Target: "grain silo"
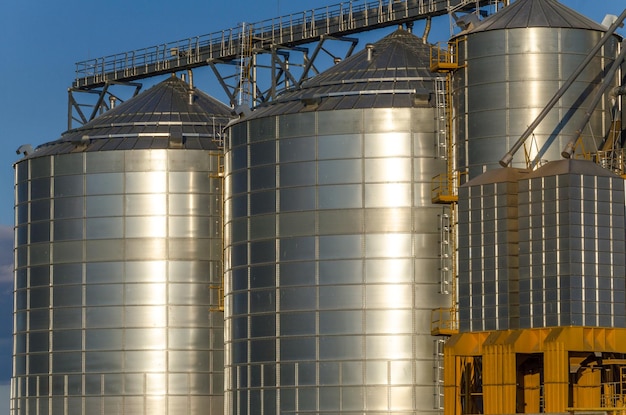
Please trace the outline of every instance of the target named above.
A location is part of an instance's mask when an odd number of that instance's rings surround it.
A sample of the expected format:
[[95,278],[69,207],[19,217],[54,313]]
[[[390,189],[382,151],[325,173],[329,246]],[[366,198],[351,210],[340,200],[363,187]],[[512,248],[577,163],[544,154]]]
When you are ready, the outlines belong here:
[[[559,89],[598,43],[607,29],[554,0],[518,0],[489,18],[470,27],[451,41],[458,61],[453,77],[454,122],[457,141],[458,169],[468,172],[470,179],[490,168],[494,168],[533,122]],[[605,72],[616,58],[619,38],[616,34],[606,42],[530,136],[512,160],[512,167],[526,168],[528,164],[560,159],[560,153],[575,132]],[[598,107],[594,108],[588,127],[584,129],[577,153],[597,151],[612,126],[612,104],[608,93]],[[618,87],[619,83],[616,78],[613,85]]]
[[171,77],[80,128],[66,132],[59,140],[42,145],[15,164],[16,261],[13,396],[12,414],[180,414],[221,413],[223,405],[223,314],[219,309],[219,293],[209,288],[220,283],[222,270],[222,180],[220,170],[221,153],[219,131],[228,121],[229,109],[176,77]]
[[458,229],[459,286],[459,330],[475,332],[490,330],[505,330],[519,328],[520,311],[519,284],[519,212],[518,193],[519,181],[528,174],[527,170],[511,168],[502,168],[489,171],[469,181],[459,188]]
[[459,306],[460,332],[446,343],[445,366],[453,368],[445,374],[445,413],[454,414],[467,407],[471,413],[499,414],[510,413],[557,413],[562,411],[583,412],[596,408],[609,412],[622,409],[624,361],[626,354],[624,223],[624,179],[589,160],[568,159],[549,162],[533,172],[511,168],[491,170],[471,180],[459,189],[459,257],[462,262],[459,274]]
[[603,327],[625,327],[624,272],[624,181],[619,176],[589,160],[568,159],[550,162],[533,172],[511,168],[491,170],[471,180],[460,188],[459,213],[459,259],[461,263],[459,278],[459,315],[461,331],[478,331],[568,326]]
[[431,309],[450,305],[448,295],[439,295],[439,208],[431,203],[431,178],[445,171],[445,161],[436,157],[436,112],[433,101],[435,78],[428,68],[429,46],[412,34],[400,29],[314,78],[298,90],[289,93],[241,118],[229,128],[226,162],[225,244],[226,248],[226,413],[247,414],[433,413],[435,388],[433,381],[433,338],[430,333]]
[[[458,63],[453,65],[454,113],[458,150],[457,167],[470,178],[459,190],[459,309],[460,333],[450,338],[445,347],[444,414],[479,413],[487,414],[610,411],[623,406],[623,380],[626,337],[624,326],[624,179],[588,160],[560,160],[567,143],[578,139],[575,156],[594,154],[600,149],[612,149],[613,116],[618,116],[611,97],[600,94],[603,81],[617,86],[619,81],[608,74],[616,58],[618,36],[552,0],[519,0],[496,15],[470,28],[453,40],[453,49],[458,51]],[[513,158],[511,150],[530,132],[527,139]],[[590,121],[581,134],[577,133],[588,110]],[[592,109],[596,96],[600,104]]]
[[561,326],[609,327],[626,327],[625,275],[624,188],[624,179],[591,161],[567,159],[550,162],[523,178],[519,183],[519,282],[520,328],[535,328]]

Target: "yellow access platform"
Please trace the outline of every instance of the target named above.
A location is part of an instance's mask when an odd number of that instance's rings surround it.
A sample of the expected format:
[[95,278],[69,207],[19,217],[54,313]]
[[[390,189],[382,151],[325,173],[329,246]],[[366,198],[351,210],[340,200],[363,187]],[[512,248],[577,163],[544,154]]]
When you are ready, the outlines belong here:
[[626,328],[568,327],[551,328],[510,330],[464,333],[453,335],[446,344],[444,351],[444,415],[486,414],[606,412],[626,414]]

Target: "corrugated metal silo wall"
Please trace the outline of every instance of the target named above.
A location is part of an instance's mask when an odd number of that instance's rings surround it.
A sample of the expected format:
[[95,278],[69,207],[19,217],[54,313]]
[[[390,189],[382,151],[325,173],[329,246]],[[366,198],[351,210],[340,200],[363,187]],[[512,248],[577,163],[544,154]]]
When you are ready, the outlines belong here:
[[12,414],[85,414],[108,413],[131,414],[214,414],[223,413],[223,313],[210,311],[218,304],[217,291],[212,294],[208,286],[219,284],[222,270],[221,233],[222,179],[217,177],[218,153],[213,151],[161,150],[104,151],[68,154],[27,159],[16,163],[16,234],[15,345]]
[[[459,43],[459,58],[462,68],[455,72],[453,87],[455,117],[454,122],[458,139],[457,164],[461,171],[468,170],[468,180],[488,169],[498,168],[498,162],[508,151],[600,39],[602,35],[600,31],[566,28],[531,27],[494,30],[472,33]],[[559,160],[561,152],[576,130],[598,85],[602,80],[601,75],[616,57],[618,38],[611,38],[563,97],[540,124],[515,156],[512,167],[526,168],[526,157],[533,161],[538,155],[541,161]],[[583,132],[583,144],[586,151],[591,151],[601,143],[610,126],[609,95],[593,113],[589,125]]]
[[459,271],[459,315],[461,331],[475,331],[575,326],[596,327],[625,327],[625,282],[624,180],[590,160],[570,160],[552,161],[534,172],[508,168],[489,171],[459,188],[459,260],[462,265]]
[[625,287],[624,179],[594,165],[592,161],[564,160],[555,163],[582,163],[591,165],[599,171],[572,171],[546,172],[550,165],[536,171],[519,182],[520,197],[519,237],[520,255],[520,328],[552,327],[557,326],[625,327]]
[[396,108],[392,109],[358,109],[310,112],[242,121],[229,129],[230,144],[226,154],[226,396],[227,413],[248,414],[303,413],[433,413],[433,338],[430,334],[430,315],[433,308],[450,306],[448,296],[438,294],[439,280],[438,216],[442,209],[431,204],[431,178],[445,170],[445,162],[434,158],[434,108]]
[[525,171],[508,168],[491,171],[459,188],[458,229],[459,241],[458,245],[459,271],[458,279],[459,295],[459,330],[465,332],[470,331],[475,332],[495,330],[519,329],[520,310],[519,287],[519,244],[518,225],[519,219],[518,182]]

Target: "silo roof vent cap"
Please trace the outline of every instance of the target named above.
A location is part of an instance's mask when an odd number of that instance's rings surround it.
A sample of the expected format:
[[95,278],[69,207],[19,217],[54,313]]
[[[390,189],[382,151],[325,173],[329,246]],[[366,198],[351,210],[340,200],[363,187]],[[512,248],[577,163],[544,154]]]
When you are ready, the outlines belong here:
[[23,144],[16,150],[16,154],[23,154],[24,156],[25,157],[32,153],[33,152],[33,148],[31,144]]
[[367,60],[368,62],[372,61],[374,51],[375,47],[374,44],[370,43],[369,42],[366,46],[367,54]]

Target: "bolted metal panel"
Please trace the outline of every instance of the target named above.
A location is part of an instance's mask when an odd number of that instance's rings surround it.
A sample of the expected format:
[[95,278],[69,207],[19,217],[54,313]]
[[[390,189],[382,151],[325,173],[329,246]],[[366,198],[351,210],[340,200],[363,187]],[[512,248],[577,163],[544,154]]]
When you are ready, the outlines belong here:
[[[141,113],[134,118],[118,108],[55,141],[44,145],[16,164],[16,242],[15,337],[13,407],[17,413],[67,413],[67,407],[88,413],[184,413],[197,414],[223,407],[223,317],[217,311],[219,296],[209,288],[220,284],[222,273],[222,178],[218,175],[221,155],[212,132],[226,122],[214,125],[213,115],[225,121],[229,110],[201,93],[196,105],[177,108],[176,90],[186,92],[180,80],[172,79],[127,102],[126,110],[152,113],[159,104],[161,117],[179,117],[182,111],[199,111],[189,116],[206,127],[205,150],[183,148],[151,150],[139,143],[152,140],[149,125],[136,127],[144,134],[133,150],[101,151],[105,140],[114,148],[124,137],[97,138],[108,126],[129,117],[129,123],[140,122]],[[76,136],[92,135],[88,142],[77,143]],[[211,102],[216,112],[200,114]],[[125,134],[132,136],[138,132],[128,127]]]
[[229,128],[229,144],[226,154],[226,264],[225,377],[227,411],[240,414],[323,413],[433,412],[432,341],[430,334],[431,308],[448,306],[449,298],[438,294],[438,260],[436,216],[441,210],[431,204],[430,178],[444,171],[444,164],[432,161],[434,150],[435,112],[426,99],[435,79],[428,69],[429,49],[414,36],[400,30],[377,43],[372,61],[363,53],[353,56],[269,105],[262,106]]
[[459,260],[468,266],[459,269],[459,287],[460,324],[463,331],[476,331],[580,325],[600,327],[625,325],[623,283],[619,278],[624,268],[623,230],[614,225],[623,223],[623,180],[590,161],[564,160],[549,163],[535,172],[526,174],[511,168],[489,171],[460,187],[459,228],[465,230],[459,233]]
[[[204,150],[218,150],[222,142],[221,128],[227,124],[231,116],[230,109],[205,93],[190,86],[182,80],[172,76],[132,99],[119,105],[77,129],[67,130],[59,140],[41,145],[27,157],[37,158],[45,155],[66,154],[77,152],[98,152],[100,157],[87,165],[87,172],[96,172],[119,171],[120,159],[117,151],[136,149],[147,151],[154,149],[174,148]],[[142,163],[154,164],[159,162],[144,156]],[[188,96],[190,92],[195,97],[193,104],[188,105]],[[126,171],[132,171],[140,167],[136,165]]]
[[[209,286],[220,283],[221,255],[221,232],[219,228],[211,229],[210,223],[221,221],[220,212],[211,213],[202,202],[212,198],[221,198],[219,177],[209,178],[204,185],[197,185],[192,189],[165,166],[159,177],[170,184],[168,193],[186,195],[180,201],[185,207],[177,206],[166,228],[167,195],[151,184],[129,195],[105,188],[80,195],[71,185],[71,197],[47,196],[56,217],[30,223],[30,240],[19,241],[17,247],[31,250],[30,259],[17,265],[17,275],[30,274],[30,283],[17,284],[16,297],[25,299],[16,303],[17,316],[25,313],[28,324],[16,327],[16,342],[25,339],[29,347],[16,347],[15,362],[25,361],[27,366],[17,364],[13,381],[27,380],[34,385],[47,381],[50,372],[57,388],[29,392],[29,397],[13,396],[29,407],[41,406],[70,391],[78,404],[96,399],[106,406],[125,396],[160,392],[153,377],[192,379],[176,381],[178,393],[186,395],[186,400],[222,400],[222,389],[211,390],[209,385],[222,383],[222,366],[210,362],[222,360],[222,325],[219,319],[208,319],[208,310],[217,306],[217,298],[210,293]],[[125,189],[135,189],[133,176],[125,167],[136,169],[137,154],[133,153],[126,161],[123,153],[121,170],[102,174],[121,178]],[[64,219],[65,199],[80,201],[75,221]],[[75,180],[70,176],[53,177],[57,188],[77,182],[87,174],[84,170]],[[217,153],[198,152],[189,158],[217,158]],[[56,164],[63,165],[66,155],[46,156]],[[208,177],[212,172],[191,170],[187,174]],[[70,157],[66,162],[88,163],[83,157]],[[20,161],[16,166],[20,170],[37,159]],[[133,407],[143,413],[143,397]],[[191,238],[189,232],[202,233],[205,239]],[[161,150],[164,160],[174,150]],[[91,153],[90,160],[97,159],[98,153]],[[165,248],[165,240],[169,240],[169,253]],[[162,383],[162,393],[165,397],[166,384]],[[103,176],[101,183],[112,183]],[[208,249],[212,240],[217,248]],[[144,385],[148,372],[151,380]],[[60,242],[72,238],[76,242]]]
[[[467,170],[470,179],[489,169],[497,167],[500,159],[509,150],[572,72],[585,58],[589,50],[601,39],[604,29],[556,2],[547,2],[547,7],[533,7],[534,1],[523,0],[495,15],[467,33],[467,38],[459,43],[459,58],[464,67],[455,72],[452,84],[455,110],[454,123],[459,140],[457,164],[460,170]],[[560,159],[560,152],[573,135],[588,106],[594,91],[602,81],[603,73],[617,55],[618,38],[614,37],[607,43],[559,102],[539,125],[513,160],[513,167],[526,168],[526,152],[531,162],[540,163]],[[592,113],[589,127],[581,133],[586,150],[598,148],[611,123],[609,107],[611,102],[607,97]],[[513,20],[512,15],[523,16]]]
[[[528,313],[520,312],[520,327],[531,328],[555,325],[562,326],[625,327],[624,285],[619,277],[624,268],[624,256],[622,252],[624,233],[613,225],[623,222],[624,213],[623,202],[619,203],[617,209],[612,209],[615,201],[624,201],[624,185],[622,179],[597,166],[591,161],[563,160],[550,163],[530,175],[521,182],[527,190],[527,197],[531,221],[520,219],[520,299],[525,298]],[[603,190],[609,191],[607,197],[599,198],[597,193]],[[560,197],[555,200],[548,195],[557,193]],[[544,230],[537,240],[536,229]],[[556,206],[549,208],[545,206],[554,202]]]
[[[444,166],[430,161],[432,150],[422,142],[414,148],[409,127],[414,116],[424,118],[423,111],[429,111],[434,128],[434,110],[414,109],[402,111],[403,127],[384,133],[368,133],[365,126],[346,134],[339,124],[336,131],[324,122],[324,134],[311,134],[293,138],[276,138],[277,162],[264,171],[265,184],[250,175],[240,177],[260,190],[247,193],[248,185],[227,188],[228,224],[248,230],[236,238],[249,238],[243,244],[227,241],[230,267],[225,270],[231,285],[226,292],[227,312],[226,316],[227,398],[241,414],[259,413],[246,398],[256,392],[258,401],[272,399],[281,411],[314,411],[340,413],[349,409],[366,413],[391,410],[431,412],[434,386],[431,373],[433,366],[430,309],[449,305],[447,297],[438,294],[438,230],[433,224],[440,209],[431,205],[430,196],[423,202],[411,195],[418,178],[435,176]],[[393,111],[372,109],[350,110],[353,117],[368,120],[394,117]],[[241,145],[229,147],[226,156],[232,164],[239,148],[249,146],[240,136],[232,139]],[[253,171],[267,165],[268,158],[251,158],[246,167]],[[317,112],[311,131],[320,131],[325,112]],[[298,114],[278,116],[278,125],[290,125]],[[249,208],[236,209],[236,200],[243,197]],[[253,122],[260,125],[270,122],[244,121],[254,135]],[[433,134],[419,133],[423,139],[435,140]],[[235,177],[239,171],[226,171],[226,177]],[[269,204],[257,195],[267,193]],[[418,149],[429,148],[426,156]],[[339,151],[331,150],[335,142]]]
[[507,330],[519,327],[519,313],[517,309],[522,302],[519,292],[518,258],[519,254],[518,221],[519,209],[518,182],[528,171],[509,168],[487,172],[468,182],[459,189],[459,230],[459,251],[459,263],[468,265],[459,268],[459,322],[461,331]]

